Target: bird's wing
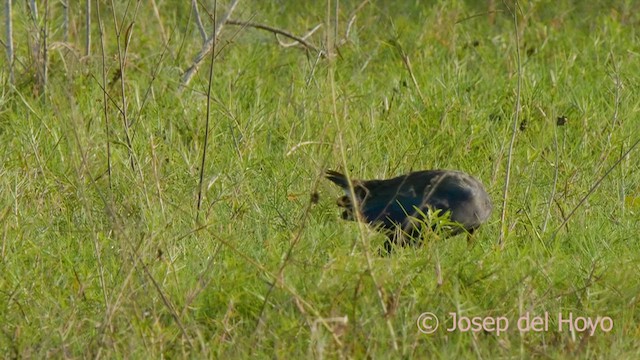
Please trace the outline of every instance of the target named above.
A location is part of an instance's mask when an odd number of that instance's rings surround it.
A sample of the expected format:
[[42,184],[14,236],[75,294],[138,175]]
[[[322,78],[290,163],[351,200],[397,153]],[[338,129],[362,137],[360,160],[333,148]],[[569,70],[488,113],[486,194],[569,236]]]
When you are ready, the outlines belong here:
[[370,222],[381,222],[388,226],[405,222],[407,216],[414,216],[416,212],[416,208],[420,208],[422,201],[421,192],[412,185],[397,179],[368,181],[363,184],[368,190],[367,194],[361,206],[361,212],[364,218]]

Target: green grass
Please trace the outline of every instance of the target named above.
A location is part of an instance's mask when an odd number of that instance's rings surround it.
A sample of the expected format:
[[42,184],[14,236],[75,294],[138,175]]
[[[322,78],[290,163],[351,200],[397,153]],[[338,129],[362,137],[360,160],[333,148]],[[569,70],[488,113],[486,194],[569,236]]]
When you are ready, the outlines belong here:
[[[295,48],[283,48],[265,31],[235,26],[224,27],[213,69],[209,134],[200,214],[196,207],[207,113],[208,60],[185,90],[179,91],[180,77],[202,45],[187,2],[157,2],[167,44],[150,4],[141,2],[128,50],[123,86],[116,76],[120,64],[111,8],[101,4],[100,12],[104,28],[106,86],[97,13],[93,15],[91,56],[84,56],[83,9],[76,3],[70,10],[70,41],[62,47],[62,8],[49,2],[49,80],[44,87],[35,74],[39,64],[33,48],[46,11],[39,9],[39,21],[30,21],[23,3],[13,5],[16,86],[10,85],[7,58],[0,57],[0,313],[0,351],[8,357],[199,358],[544,358],[633,359],[640,356],[640,278],[640,171],[637,148],[621,161],[554,236],[556,230],[602,176],[640,136],[638,5],[632,2],[603,2],[599,5],[566,1],[535,1],[519,3],[520,73],[513,16],[501,1],[492,13],[487,5],[474,2],[374,2],[361,7],[347,37],[327,59]],[[389,258],[376,255],[385,238],[362,225],[340,220],[335,201],[340,191],[321,176],[326,168],[347,170],[356,178],[384,178],[419,169],[448,168],[465,170],[483,181],[494,201],[494,214],[469,245],[463,236],[426,242],[423,247],[402,249]],[[340,1],[337,20],[334,2],[240,2],[232,17],[270,25],[301,35],[320,23],[324,26],[307,40],[326,50],[328,37],[337,31],[339,43],[359,2]],[[505,333],[448,331],[452,312],[458,316],[507,317],[511,326]],[[558,329],[557,316],[611,317],[612,331],[574,332]],[[518,95],[521,102],[504,224],[500,222],[508,151]],[[527,312],[534,316],[551,314],[548,332],[519,332],[515,321]],[[422,334],[415,323],[422,312],[431,312],[440,318],[440,327],[433,335]],[[132,168],[122,116],[122,85],[125,92],[134,160]],[[125,29],[134,19],[134,6],[121,3],[114,12]],[[409,57],[415,83],[401,57]],[[561,115],[569,119],[563,127],[555,124]],[[503,226],[506,232],[502,247],[497,243]],[[103,86],[109,97],[105,116]],[[310,200],[315,191],[320,195],[317,205]],[[213,27],[202,9],[208,32]]]

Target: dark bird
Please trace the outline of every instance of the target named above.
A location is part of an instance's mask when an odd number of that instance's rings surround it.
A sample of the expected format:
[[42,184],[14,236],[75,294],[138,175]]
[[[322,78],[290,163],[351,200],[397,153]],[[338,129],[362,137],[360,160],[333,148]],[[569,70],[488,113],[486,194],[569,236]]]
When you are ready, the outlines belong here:
[[444,234],[451,236],[465,232],[470,234],[489,218],[493,207],[489,196],[481,183],[473,177],[463,172],[450,170],[431,170],[414,172],[386,180],[361,180],[351,179],[351,186],[346,176],[338,172],[329,170],[325,176],[344,190],[346,195],[338,199],[337,205],[345,209],[341,217],[347,220],[359,220],[369,223],[387,235],[388,239],[385,243],[385,251],[390,254],[393,243],[402,246],[408,243],[415,244],[425,224],[435,229],[435,225],[429,223],[430,214],[449,215],[451,222]]

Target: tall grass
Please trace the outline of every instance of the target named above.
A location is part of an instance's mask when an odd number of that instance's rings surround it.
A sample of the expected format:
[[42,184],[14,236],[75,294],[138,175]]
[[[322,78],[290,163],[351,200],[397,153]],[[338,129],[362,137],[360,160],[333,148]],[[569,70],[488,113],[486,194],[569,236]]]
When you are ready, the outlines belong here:
[[[94,4],[91,29],[93,51],[84,57],[84,6],[70,4],[69,42],[63,43],[64,8],[51,2],[36,23],[26,5],[13,5],[14,85],[10,84],[6,57],[0,57],[0,261],[0,350],[9,357],[103,357],[412,358],[636,358],[640,333],[638,303],[640,180],[637,149],[625,155],[640,135],[638,87],[638,6],[630,2],[585,3],[536,1],[516,4],[462,2],[239,2],[232,15],[233,20],[264,24],[300,36],[323,25],[305,40],[323,52],[278,44],[292,41],[254,27],[225,24],[215,47],[213,77],[204,65],[183,90],[179,80],[203,45],[189,2],[156,2],[158,18],[147,2]],[[426,240],[422,247],[404,249],[387,258],[376,255],[385,238],[361,224],[342,221],[335,205],[336,189],[321,177],[326,168],[345,170],[357,178],[385,178],[421,168],[464,169],[484,182],[497,208],[469,246],[463,237]],[[452,313],[459,317],[507,317],[511,324],[506,332],[445,330],[453,326]],[[557,317],[612,318],[613,330],[573,331]],[[45,85],[34,75],[42,65],[32,45],[44,26],[48,35],[48,77]],[[521,104],[516,128],[504,222],[499,221],[517,96]],[[518,331],[516,320],[526,314],[550,317],[547,331]],[[441,327],[433,334],[423,334],[416,323],[424,311],[438,316]],[[213,32],[213,8],[198,2],[204,30]],[[216,19],[228,11],[228,3],[217,3]],[[509,8],[518,10],[517,37]],[[198,212],[199,174],[203,174],[201,204]]]

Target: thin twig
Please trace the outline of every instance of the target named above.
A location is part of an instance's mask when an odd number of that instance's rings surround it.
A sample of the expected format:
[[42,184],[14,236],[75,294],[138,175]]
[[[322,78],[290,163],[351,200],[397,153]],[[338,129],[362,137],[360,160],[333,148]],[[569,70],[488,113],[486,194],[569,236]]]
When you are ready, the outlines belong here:
[[469,20],[479,17],[485,17],[485,16],[503,12],[502,10],[492,10],[488,11],[471,15],[460,19],[455,22],[456,25]]
[[162,190],[161,182],[161,178],[159,172],[159,165],[160,161],[158,161],[158,156],[155,150],[157,146],[154,141],[153,134],[150,134],[150,145],[149,143],[151,153],[151,157],[152,161],[151,162],[156,188],[158,200],[160,204],[160,209],[164,219],[166,220],[166,214]]
[[48,77],[48,29],[49,11],[48,0],[45,0],[44,3],[45,8],[44,23],[41,28],[42,50],[42,87],[43,96],[42,99],[46,101],[46,93]]
[[69,6],[68,1],[70,0],[60,0],[61,5],[62,3],[63,9],[63,42],[68,44],[69,40]]
[[[293,41],[289,43],[286,43],[279,38],[277,33],[276,32],[275,36],[280,46],[284,47],[285,48],[296,46],[300,44],[300,42],[296,40]],[[308,32],[302,36],[300,37],[304,40],[307,39],[319,29],[321,28],[323,24],[318,24],[318,25]]]
[[[158,294],[159,294],[165,306],[174,320],[181,332],[189,347],[194,347],[184,325],[183,324],[175,308],[168,297],[167,297],[158,283],[152,275],[148,269],[144,261],[140,261],[141,267],[143,268],[144,272],[151,281]],[[142,257],[134,252],[133,254],[138,258]]]
[[207,39],[207,35],[203,25],[202,21],[197,5],[197,0],[192,0],[192,10],[195,16],[197,28],[202,38],[203,43],[205,43]]
[[516,97],[515,110],[513,122],[512,133],[507,158],[507,165],[505,177],[505,182],[503,192],[503,198],[501,220],[501,230],[498,245],[503,248],[507,230],[506,218],[508,194],[514,146],[518,129],[521,95],[522,69],[520,55],[519,32],[517,19],[519,6],[517,0],[514,5],[514,9],[510,9],[513,16],[513,22],[515,34],[516,46],[517,76],[517,82]]
[[103,92],[103,94],[107,96],[108,102],[109,103],[116,109],[118,113],[122,114],[123,110],[120,108],[120,104],[118,103],[116,98],[111,96],[107,91],[105,86],[101,83],[98,80],[92,73],[89,73],[89,76],[96,81],[97,84]]
[[215,248],[214,253],[210,257],[205,268],[200,274],[197,281],[198,287],[191,290],[187,295],[184,301],[183,308],[179,316],[184,316],[189,309],[192,303],[208,286],[214,278],[214,276],[209,276],[209,278],[204,278],[208,275],[210,275],[213,273],[212,268],[219,252],[223,247],[220,245]]
[[319,52],[315,58],[315,60],[312,66],[311,65],[311,69],[306,81],[305,82],[305,86],[309,86],[311,81],[314,79],[315,71],[322,56],[322,53]]
[[[204,172],[206,161],[206,154],[208,146],[209,130],[211,107],[211,93],[213,78],[214,65],[216,45],[216,36],[212,36],[213,41],[211,45],[211,55],[209,71],[209,76],[207,94],[207,102],[205,126],[202,155],[202,159],[200,169],[198,189],[197,207],[196,218],[196,223],[198,223],[202,200],[202,191],[204,179]],[[214,24],[216,23],[217,1],[214,1]]]
[[[148,86],[143,97],[139,107],[137,111],[137,116],[133,117],[130,123],[130,127],[133,127],[139,120],[142,115],[144,108],[148,102],[149,97],[152,91],[154,81],[156,80],[158,75],[162,69],[161,65],[165,58],[166,53],[170,51],[168,44],[169,43],[165,43],[163,50],[160,55],[158,62],[153,66],[153,70],[151,73],[151,78]],[[172,36],[170,33],[169,40],[170,40]]]
[[338,42],[338,45],[341,46],[347,43],[349,35],[351,31],[352,27],[356,20],[356,15],[354,14],[350,19],[348,23],[347,24],[347,28],[346,28],[344,37]]
[[[302,237],[303,231],[311,214],[311,210],[314,203],[309,201],[301,217],[298,230],[290,244],[282,260],[277,274],[275,275],[277,279],[282,279],[286,267],[291,259],[294,249],[298,244]],[[255,329],[260,329],[264,322],[264,314],[271,295],[276,285],[275,279],[269,288],[264,298],[262,307],[258,318],[258,322]],[[314,188],[313,192],[315,192],[318,186],[319,178],[316,178],[316,182],[314,184]]]
[[405,67],[409,74],[415,87],[418,94],[422,103],[426,105],[425,99],[422,93],[416,77],[415,76],[408,54],[404,50],[398,41],[393,41],[392,43],[396,49],[397,49]]
[[335,332],[331,328],[326,320],[314,306],[295,291],[295,289],[285,282],[283,276],[279,276],[271,272],[264,266],[235,247],[228,241],[223,239],[217,234],[213,232],[209,229],[210,225],[203,225],[193,231],[207,230],[210,236],[230,250],[238,256],[258,270],[267,277],[273,280],[273,284],[277,285],[277,287],[287,292],[298,302],[304,306],[304,309],[308,309],[332,335],[334,340],[339,347],[341,347],[342,343]]
[[622,82],[619,75],[619,70],[613,54],[610,54],[611,63],[613,68],[613,73],[612,75],[615,87],[614,92],[614,111],[612,115],[612,118],[609,131],[607,136],[607,140],[606,144],[603,149],[598,162],[598,165],[594,173],[599,173],[605,163],[610,153],[610,148],[612,136],[615,130],[618,123],[619,111],[619,107],[621,100],[621,90],[623,86]]
[[299,149],[300,147],[308,145],[332,145],[331,143],[318,141],[306,141],[299,143],[294,146],[287,152],[285,156],[289,156]]
[[96,228],[96,224],[94,224],[94,228],[92,234],[95,255],[96,259],[100,289],[102,293],[105,308],[108,309],[111,307],[109,301],[108,293],[107,291],[108,287],[106,283],[105,276],[105,269],[104,265],[102,261],[101,252],[99,245],[98,234],[101,232]]
[[128,113],[125,86],[125,74],[126,62],[127,46],[133,25],[133,23],[131,23],[126,33],[125,40],[125,46],[124,51],[121,46],[121,29],[119,29],[117,21],[116,8],[114,1],[112,0],[111,6],[114,25],[114,30],[116,34],[117,45],[119,64],[120,83],[121,91],[121,107],[125,137],[130,159],[130,165],[134,171],[135,169],[135,162],[133,152],[134,152],[129,129],[129,122],[127,116]]
[[[626,192],[625,187],[625,180],[624,173],[625,175],[624,163],[621,162],[620,169],[620,173],[619,177],[620,181],[620,205],[621,209],[622,217],[624,217],[626,209],[625,200],[626,196],[625,195]],[[622,155],[623,150],[624,146],[624,142],[620,147],[621,157]]]
[[[566,215],[564,210],[562,207],[562,206],[558,200],[554,198],[554,203],[558,209],[558,210],[560,213],[560,215],[564,222],[565,218],[566,220]],[[565,231],[568,233],[570,231],[567,223],[565,223]]]
[[85,42],[85,56],[89,56],[91,52],[91,0],[86,0],[85,3],[85,27],[86,25],[85,34],[86,37]]
[[108,115],[108,103],[109,95],[106,89],[107,81],[106,75],[107,71],[106,69],[104,35],[104,28],[99,7],[97,7],[97,14],[99,29],[101,48],[102,74],[102,84],[101,86],[103,94],[103,109],[105,126],[106,142],[107,171],[109,189],[112,190],[112,178],[111,155],[110,142],[111,142],[109,118]]
[[267,31],[287,37],[296,41],[305,47],[315,52],[322,52],[317,47],[307,42],[305,39],[307,37],[318,29],[321,25],[317,26],[309,33],[303,37],[299,37],[288,32],[284,30],[272,27],[268,25],[258,23],[242,21],[227,19],[226,23],[230,25],[237,25],[247,27],[251,27]]
[[6,45],[7,57],[9,68],[9,81],[11,84],[15,84],[14,67],[14,59],[13,38],[12,15],[12,0],[5,0],[5,16],[6,38]]
[[357,15],[358,12],[366,5],[371,1],[369,0],[364,0],[350,13],[349,18],[349,22],[348,22],[344,37],[339,41],[339,45],[342,45],[348,41],[348,38],[351,31],[352,26],[355,22]]
[[30,0],[28,4],[28,14],[33,26],[35,42],[31,47],[33,53],[32,55],[34,59],[34,69],[36,81],[36,92],[44,91],[43,80],[44,75],[41,68],[43,44],[42,43],[43,30],[40,26],[40,24],[38,12],[37,5],[34,0]]
[[547,209],[544,222],[542,228],[541,232],[544,234],[546,231],[547,225],[550,217],[551,209],[555,195],[557,187],[557,183],[559,171],[559,159],[558,136],[557,131],[558,126],[554,126],[554,142],[555,152],[554,175],[554,179],[553,184],[549,198]]
[[565,226],[570,219],[577,210],[579,208],[583,205],[590,196],[599,186],[602,182],[634,149],[640,143],[640,139],[639,137],[628,150],[620,156],[614,164],[599,178],[585,195],[566,217],[553,233],[550,240],[554,240],[557,234],[562,227]]
[[163,25],[161,16],[160,16],[158,8],[155,0],[151,0],[151,4],[153,9],[154,15],[158,23],[160,30],[160,31],[165,49],[169,47],[167,45],[168,43],[168,39]]

